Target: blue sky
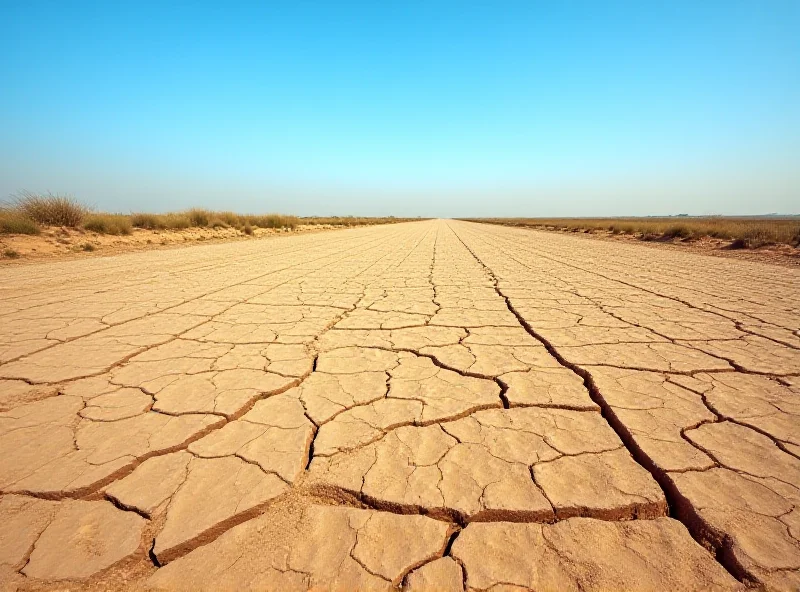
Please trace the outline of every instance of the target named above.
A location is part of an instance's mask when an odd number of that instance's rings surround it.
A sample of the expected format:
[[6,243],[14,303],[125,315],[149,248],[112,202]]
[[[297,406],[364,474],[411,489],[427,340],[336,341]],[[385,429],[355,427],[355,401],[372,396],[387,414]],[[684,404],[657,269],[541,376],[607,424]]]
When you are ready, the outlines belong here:
[[65,192],[110,211],[162,211],[197,206],[253,212],[276,211],[306,215],[501,216],[800,213],[800,2],[794,0],[631,2],[322,2],[49,2],[0,0],[0,199],[20,190]]

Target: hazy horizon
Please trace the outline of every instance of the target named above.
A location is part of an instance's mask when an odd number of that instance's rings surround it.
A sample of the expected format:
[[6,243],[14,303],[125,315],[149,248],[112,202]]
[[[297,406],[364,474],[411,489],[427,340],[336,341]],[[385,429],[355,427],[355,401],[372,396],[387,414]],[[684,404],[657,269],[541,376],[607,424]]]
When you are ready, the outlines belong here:
[[33,2],[0,5],[0,81],[0,200],[20,191],[67,193],[106,211],[170,211],[195,206],[226,210],[314,215],[461,217],[513,217],[800,214],[800,2],[774,0],[763,2],[678,2],[656,7],[633,2],[508,3],[473,6],[452,2],[385,4],[361,3],[199,3],[179,6],[145,1],[131,5]]

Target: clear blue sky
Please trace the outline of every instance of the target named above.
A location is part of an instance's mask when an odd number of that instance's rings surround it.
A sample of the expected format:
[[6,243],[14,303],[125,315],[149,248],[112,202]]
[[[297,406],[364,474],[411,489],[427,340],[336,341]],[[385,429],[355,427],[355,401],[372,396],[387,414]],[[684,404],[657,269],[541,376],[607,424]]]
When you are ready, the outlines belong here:
[[800,212],[800,0],[757,0],[492,2],[95,2],[0,0],[0,198],[20,190],[66,192],[110,211],[177,209],[194,205],[243,211],[324,214],[456,216],[671,214]]

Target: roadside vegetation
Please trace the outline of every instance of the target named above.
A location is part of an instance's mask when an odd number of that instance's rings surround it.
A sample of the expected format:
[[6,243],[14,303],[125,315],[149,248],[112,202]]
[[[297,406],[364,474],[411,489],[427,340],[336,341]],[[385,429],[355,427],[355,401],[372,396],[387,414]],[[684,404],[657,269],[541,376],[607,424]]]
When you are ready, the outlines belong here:
[[336,217],[307,217],[301,218],[301,223],[306,224],[340,226],[351,227],[380,224],[386,224],[419,220],[422,218],[397,218],[393,216],[373,218],[369,217],[338,216]]
[[12,199],[7,209],[21,217],[26,218],[38,225],[74,227],[80,226],[89,212],[89,208],[70,196],[49,194],[43,195],[34,194],[29,192],[23,192]]
[[662,218],[493,218],[467,219],[469,221],[554,231],[594,234],[629,235],[644,241],[694,241],[705,238],[712,238],[730,241],[729,248],[744,248],[753,249],[770,245],[789,245],[800,248],[800,217],[724,217],[720,216],[702,217],[679,216]]
[[401,218],[325,217],[299,217],[290,215],[272,214],[255,215],[195,208],[184,211],[158,214],[142,212],[128,214],[95,212],[92,208],[67,195],[47,194],[37,194],[23,192],[4,203],[0,203],[0,234],[40,234],[42,227],[63,227],[93,232],[106,235],[130,235],[134,229],[161,230],[181,230],[193,228],[227,229],[232,228],[246,235],[253,235],[255,229],[293,230],[302,225],[323,225],[349,227],[407,221]]
[[16,211],[8,209],[0,209],[0,234],[16,234],[35,235],[40,233],[40,228],[38,224],[26,216]]

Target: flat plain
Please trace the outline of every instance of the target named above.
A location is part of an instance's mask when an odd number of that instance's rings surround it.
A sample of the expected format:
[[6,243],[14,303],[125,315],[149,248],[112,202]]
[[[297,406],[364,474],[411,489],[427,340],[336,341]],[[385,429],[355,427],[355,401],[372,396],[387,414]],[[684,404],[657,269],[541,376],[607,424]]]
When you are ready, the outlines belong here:
[[800,579],[800,270],[770,265],[470,222],[431,221],[0,268],[0,586],[7,589],[309,590],[735,590],[749,586],[796,591]]

